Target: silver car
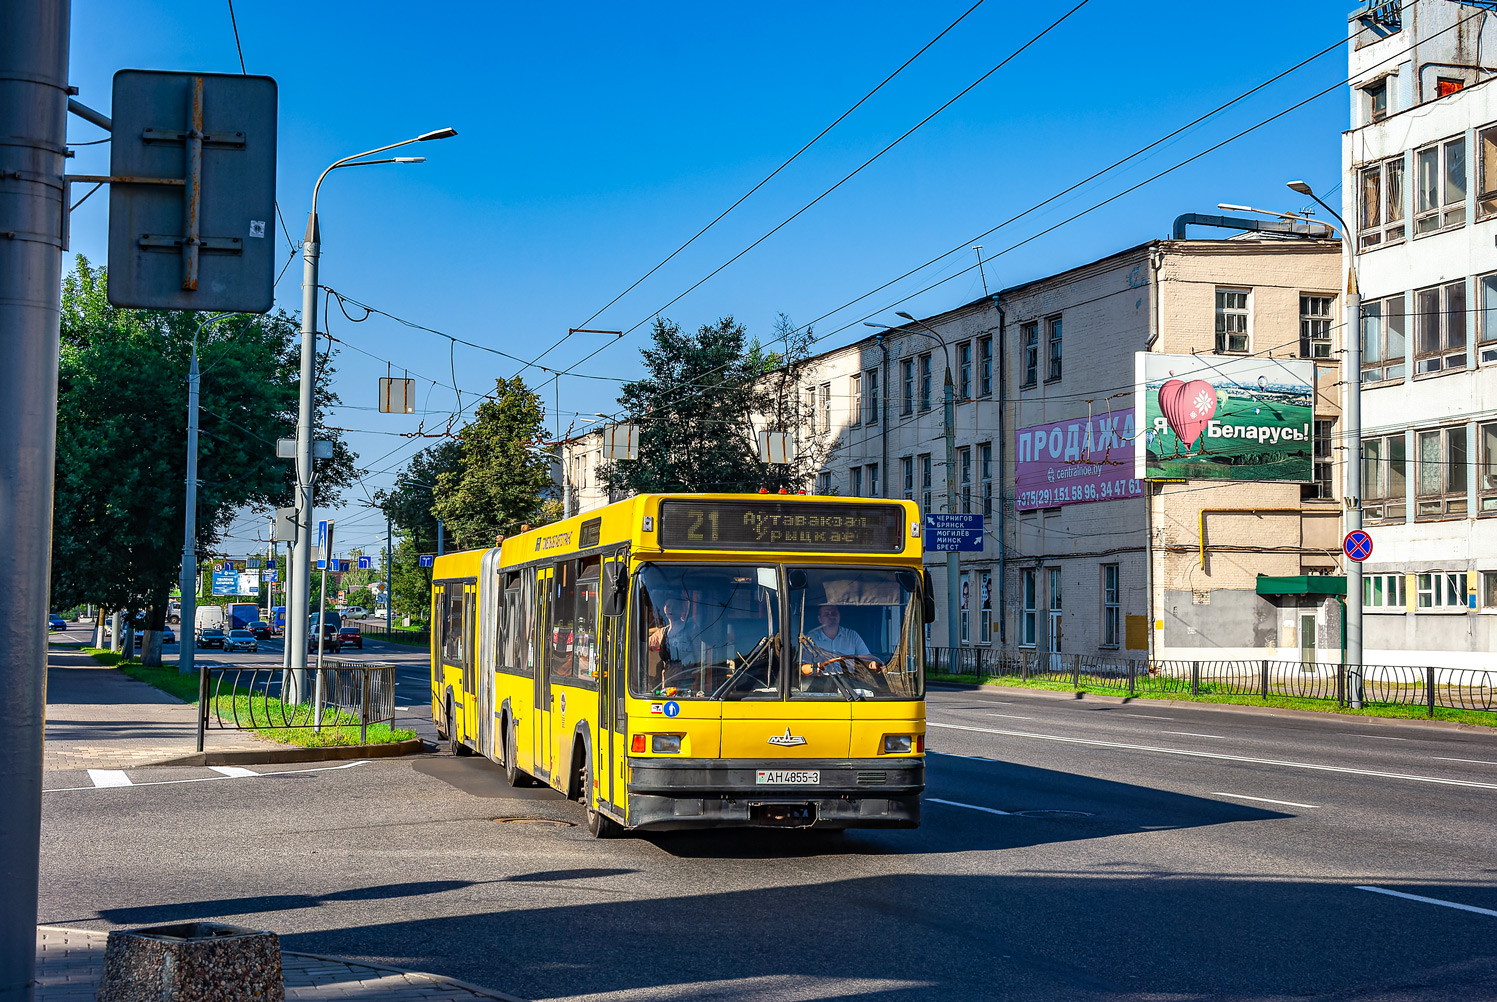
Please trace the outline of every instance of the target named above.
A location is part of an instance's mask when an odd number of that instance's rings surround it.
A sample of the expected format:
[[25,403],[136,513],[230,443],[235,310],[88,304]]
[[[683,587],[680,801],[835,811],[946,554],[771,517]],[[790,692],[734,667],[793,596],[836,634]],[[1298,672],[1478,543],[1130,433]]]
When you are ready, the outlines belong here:
[[225,652],[243,651],[258,652],[257,641],[253,633],[249,630],[238,629],[229,631],[224,643]]

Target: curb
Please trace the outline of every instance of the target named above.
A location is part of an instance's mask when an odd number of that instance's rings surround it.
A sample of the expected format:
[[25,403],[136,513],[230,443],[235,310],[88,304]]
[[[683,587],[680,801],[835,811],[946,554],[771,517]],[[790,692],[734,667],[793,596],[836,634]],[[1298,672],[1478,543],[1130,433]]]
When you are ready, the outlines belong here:
[[404,741],[374,745],[336,746],[309,748],[290,746],[263,749],[204,751],[143,764],[136,767],[161,767],[274,764],[361,759],[401,757],[426,752],[426,744],[419,737]]
[[1088,700],[1116,705],[1137,704],[1306,719],[1333,720],[1340,722],[1368,723],[1374,726],[1399,726],[1461,731],[1482,734],[1497,735],[1497,713],[1494,713],[1494,726],[1486,726],[1455,721],[1390,717],[1345,713],[1330,709],[1320,711],[1256,705],[1109,695],[1095,693],[1037,689],[997,684],[934,682],[927,684],[927,689],[950,691],[994,691],[1041,699]]

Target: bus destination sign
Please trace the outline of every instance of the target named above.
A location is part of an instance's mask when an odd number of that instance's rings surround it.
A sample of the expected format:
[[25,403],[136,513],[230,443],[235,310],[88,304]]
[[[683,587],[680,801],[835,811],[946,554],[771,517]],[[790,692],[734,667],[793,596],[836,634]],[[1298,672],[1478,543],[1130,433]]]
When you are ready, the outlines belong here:
[[767,499],[763,500],[666,500],[661,502],[659,518],[661,544],[666,548],[736,550],[901,552],[905,544],[904,509],[897,505],[874,505],[827,502],[793,502]]

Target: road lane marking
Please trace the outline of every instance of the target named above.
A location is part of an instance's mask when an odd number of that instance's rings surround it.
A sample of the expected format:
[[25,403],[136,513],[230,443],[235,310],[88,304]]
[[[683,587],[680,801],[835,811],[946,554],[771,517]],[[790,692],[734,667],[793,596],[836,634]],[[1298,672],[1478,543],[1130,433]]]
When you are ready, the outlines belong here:
[[258,773],[246,768],[234,766],[208,766],[209,769],[226,777],[235,778],[242,778],[259,775]]
[[1159,720],[1173,721],[1178,718],[1166,716],[1146,714],[1129,711],[1121,715],[1126,718],[1143,718]]
[[118,770],[88,769],[87,772],[93,784],[93,788],[122,787],[134,785],[124,771]]
[[1227,792],[1214,791],[1209,795],[1235,798],[1311,809],[1319,809],[1317,805],[1286,801]]
[[1185,732],[1165,730],[1159,733],[1165,734],[1200,737],[1218,739],[1226,739],[1225,736],[1194,732]]
[[926,802],[958,807],[1001,816],[1011,816],[1012,812],[1007,812],[995,809],[974,805],[946,800],[930,797],[925,797]]
[[1433,757],[1435,760],[1467,763],[1474,764],[1497,765],[1497,762],[1482,760],[1475,760],[1460,758],[1438,757]]
[[1357,734],[1356,736],[1372,739],[1385,740],[1393,740],[1404,741],[1408,738],[1384,735]]
[[[189,779],[140,783],[130,783],[127,778],[124,784],[100,784],[104,785],[122,785],[136,788],[166,785],[176,785],[227,780],[241,778],[261,778],[284,775],[325,771],[334,771],[352,768],[360,765],[369,764],[369,760],[358,760],[336,766],[260,773],[255,773],[250,777],[233,777],[221,775]],[[43,789],[43,793],[60,792],[73,792],[97,789],[97,786],[83,787]],[[91,776],[95,772],[112,772],[108,770],[88,770]]]
[[1015,719],[1032,720],[1037,718],[1027,716],[999,713],[987,713],[988,716],[1001,717]]
[[1497,917],[1497,910],[1488,909],[1440,899],[1419,895],[1373,886],[1356,885],[1357,889],[1450,908],[1490,916]]
[[927,721],[927,728],[941,728],[1100,747],[1266,765],[1326,772],[1396,779],[1473,788],[1497,790],[1497,784],[1335,766],[1323,764],[1288,761],[1194,750],[1116,742],[1059,735],[1007,730]]

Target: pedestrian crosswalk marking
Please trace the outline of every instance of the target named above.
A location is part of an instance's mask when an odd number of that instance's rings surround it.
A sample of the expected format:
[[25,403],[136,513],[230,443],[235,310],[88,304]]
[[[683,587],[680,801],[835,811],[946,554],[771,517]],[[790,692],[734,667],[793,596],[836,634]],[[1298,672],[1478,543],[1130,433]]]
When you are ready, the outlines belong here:
[[234,766],[208,766],[211,770],[225,776],[233,778],[242,778],[259,775],[258,773],[246,768]]
[[88,774],[95,787],[101,788],[106,787],[121,787],[134,785],[123,770],[88,769]]

